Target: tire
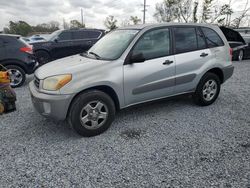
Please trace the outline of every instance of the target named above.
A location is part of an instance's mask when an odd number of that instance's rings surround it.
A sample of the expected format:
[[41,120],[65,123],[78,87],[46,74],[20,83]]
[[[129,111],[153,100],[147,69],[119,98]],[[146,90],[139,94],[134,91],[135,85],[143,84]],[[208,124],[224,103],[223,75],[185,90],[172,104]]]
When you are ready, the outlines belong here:
[[220,87],[221,83],[219,78],[216,74],[208,72],[202,77],[198,85],[194,94],[193,95],[194,102],[198,105],[202,106],[206,106],[210,105],[215,102],[216,98],[217,99],[220,92]]
[[41,50],[36,52],[35,51],[35,55],[37,59],[37,60],[41,66],[42,65],[43,65],[51,61],[51,58],[48,52]]
[[244,51],[242,50],[240,50],[238,54],[237,60],[240,61],[242,61],[244,56]]
[[115,117],[115,106],[114,102],[109,95],[101,91],[97,90],[92,90],[83,93],[78,96],[73,101],[69,110],[68,119],[69,123],[78,134],[85,137],[89,137],[98,135],[102,133],[108,129],[112,123]]
[[8,72],[10,72],[11,82],[11,84],[10,84],[12,88],[16,88],[22,86],[24,83],[26,79],[26,74],[24,70],[20,67],[15,65],[6,65],[8,66],[4,66],[8,69]]

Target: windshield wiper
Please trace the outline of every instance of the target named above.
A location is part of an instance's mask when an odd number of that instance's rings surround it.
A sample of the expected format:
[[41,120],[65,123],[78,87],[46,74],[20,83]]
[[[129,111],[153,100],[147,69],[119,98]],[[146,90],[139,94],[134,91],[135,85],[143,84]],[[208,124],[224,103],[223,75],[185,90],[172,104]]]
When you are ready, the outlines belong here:
[[93,52],[88,52],[88,53],[93,55],[97,58],[95,59],[101,59],[101,57],[97,54]]

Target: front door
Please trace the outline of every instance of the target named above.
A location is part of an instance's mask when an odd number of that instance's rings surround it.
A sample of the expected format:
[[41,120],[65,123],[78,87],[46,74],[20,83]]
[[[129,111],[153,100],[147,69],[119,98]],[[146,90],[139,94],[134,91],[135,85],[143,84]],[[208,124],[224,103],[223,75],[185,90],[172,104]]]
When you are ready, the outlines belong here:
[[133,104],[151,100],[167,96],[172,95],[174,90],[175,82],[175,60],[173,55],[171,55],[172,52],[170,42],[170,32],[169,28],[162,28],[148,31],[139,39],[132,50],[131,54],[135,55],[138,54],[142,54],[146,61],[139,63],[128,64],[124,65],[124,86],[125,102],[127,106]]

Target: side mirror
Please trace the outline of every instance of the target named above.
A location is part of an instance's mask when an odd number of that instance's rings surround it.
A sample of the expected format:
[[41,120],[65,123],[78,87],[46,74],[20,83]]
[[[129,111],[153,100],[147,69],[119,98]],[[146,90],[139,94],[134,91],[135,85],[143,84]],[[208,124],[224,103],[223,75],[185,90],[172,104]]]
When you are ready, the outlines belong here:
[[146,60],[143,54],[144,53],[138,53],[136,54],[132,54],[130,57],[130,63],[141,63],[145,61]]

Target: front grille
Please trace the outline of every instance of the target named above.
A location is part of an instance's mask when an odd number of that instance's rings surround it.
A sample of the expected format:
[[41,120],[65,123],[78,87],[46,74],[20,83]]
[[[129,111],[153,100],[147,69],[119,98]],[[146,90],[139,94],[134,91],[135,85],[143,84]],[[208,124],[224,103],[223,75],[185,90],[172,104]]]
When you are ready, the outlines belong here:
[[39,89],[40,84],[40,80],[36,77],[35,76],[34,82],[35,86]]

